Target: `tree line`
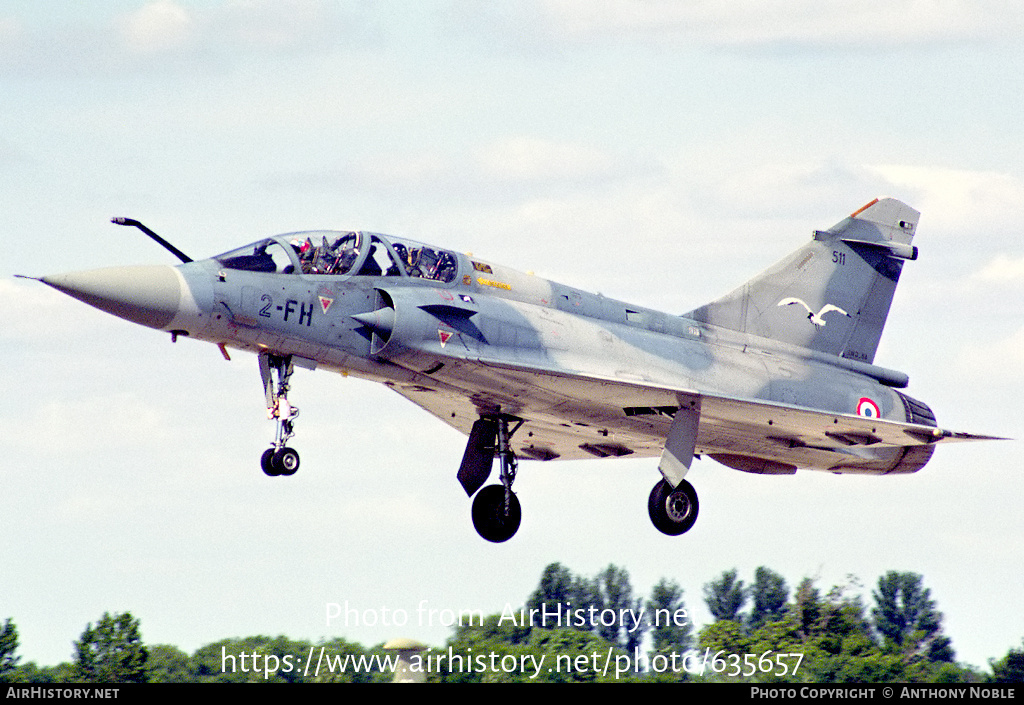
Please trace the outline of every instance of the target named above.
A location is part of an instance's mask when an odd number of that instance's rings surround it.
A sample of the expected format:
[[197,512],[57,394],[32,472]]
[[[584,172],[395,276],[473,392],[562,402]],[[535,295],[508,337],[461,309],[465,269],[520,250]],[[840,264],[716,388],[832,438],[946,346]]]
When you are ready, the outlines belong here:
[[[559,562],[545,566],[537,586],[518,612],[491,615],[480,623],[457,626],[443,647],[430,647],[420,664],[431,682],[523,681],[870,682],[1014,682],[1024,681],[1024,645],[989,663],[988,672],[956,661],[952,641],[943,631],[943,617],[919,573],[890,571],[878,578],[867,606],[855,579],[823,591],[812,578],[803,578],[793,590],[781,575],[762,565],[747,584],[733,568],[703,585],[702,598],[714,621],[696,630],[679,584],[663,577],[645,598],[634,593],[627,570],[612,564],[592,577],[575,574]],[[72,660],[52,667],[20,662],[17,626],[9,617],[0,630],[0,682],[387,682],[392,678],[383,643],[369,648],[340,638],[315,642],[263,636],[225,639],[199,648],[191,656],[172,645],[145,645],[139,620],[127,613],[106,613],[94,624],[90,622],[74,645]],[[337,667],[315,675],[294,666],[313,652]]]

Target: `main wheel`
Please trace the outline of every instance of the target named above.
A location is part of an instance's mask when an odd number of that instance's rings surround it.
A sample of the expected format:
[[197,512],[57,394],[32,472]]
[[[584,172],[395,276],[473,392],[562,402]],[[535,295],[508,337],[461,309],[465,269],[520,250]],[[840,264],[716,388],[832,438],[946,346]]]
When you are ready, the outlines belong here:
[[261,467],[264,473],[269,476],[276,476],[280,474],[273,464],[273,457],[276,450],[272,447],[263,452],[261,459]]
[[505,488],[501,485],[491,485],[481,489],[474,500],[472,507],[472,517],[475,529],[482,538],[495,543],[499,543],[509,540],[517,531],[521,522],[521,507],[519,501],[514,493],[510,494],[507,513],[505,505]]
[[687,481],[683,480],[677,488],[673,489],[663,478],[653,488],[649,498],[648,508],[651,521],[659,531],[672,536],[683,534],[691,528],[696,520],[699,508],[698,498],[694,489]]
[[273,454],[272,463],[278,474],[288,476],[295,474],[299,467],[300,461],[299,454],[293,449],[288,447],[284,447]]

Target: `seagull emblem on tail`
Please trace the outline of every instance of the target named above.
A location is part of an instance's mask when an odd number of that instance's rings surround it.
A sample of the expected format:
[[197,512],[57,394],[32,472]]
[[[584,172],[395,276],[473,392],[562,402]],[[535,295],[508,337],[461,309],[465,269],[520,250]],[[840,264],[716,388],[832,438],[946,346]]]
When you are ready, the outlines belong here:
[[786,305],[797,304],[801,305],[808,313],[807,317],[816,327],[823,327],[827,324],[823,317],[826,314],[833,311],[838,312],[848,317],[850,316],[846,311],[839,307],[832,304],[826,304],[816,314],[808,304],[801,299],[794,297],[789,297],[780,301],[777,305],[781,307]]

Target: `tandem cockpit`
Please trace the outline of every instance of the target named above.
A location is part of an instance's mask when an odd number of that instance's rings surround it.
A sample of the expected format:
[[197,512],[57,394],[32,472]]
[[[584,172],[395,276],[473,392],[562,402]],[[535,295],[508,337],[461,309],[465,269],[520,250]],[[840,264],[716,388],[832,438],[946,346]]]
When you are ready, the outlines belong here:
[[412,241],[369,232],[309,231],[276,236],[215,256],[214,260],[227,269],[267,273],[348,276],[402,277],[424,279],[447,284],[455,280],[458,274],[458,258],[454,253]]

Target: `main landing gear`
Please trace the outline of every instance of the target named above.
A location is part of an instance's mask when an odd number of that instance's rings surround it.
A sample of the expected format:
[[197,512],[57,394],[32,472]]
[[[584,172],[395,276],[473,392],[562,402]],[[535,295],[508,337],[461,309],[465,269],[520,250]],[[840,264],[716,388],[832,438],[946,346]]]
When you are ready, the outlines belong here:
[[663,478],[653,488],[649,498],[648,505],[649,514],[652,522],[657,529],[663,533],[673,536],[683,534],[693,526],[697,518],[699,506],[697,495],[691,484],[685,480],[681,480],[680,484],[673,489]]
[[[495,453],[500,459],[500,484],[490,485],[481,489],[472,503],[472,518],[475,529],[482,538],[495,543],[507,541],[517,532],[521,521],[521,507],[518,499],[511,489],[517,471],[517,459],[510,445],[510,439],[523,423],[523,419],[503,414],[483,416],[474,423],[458,475],[459,480],[468,495],[472,496],[490,476]],[[516,424],[509,429],[510,422]]]
[[277,420],[275,439],[270,447],[262,454],[261,465],[263,472],[269,476],[292,475],[298,470],[300,461],[298,452],[284,444],[294,435],[294,420],[300,411],[288,403],[287,396],[290,378],[293,372],[293,367],[290,356],[278,356],[262,351],[258,356],[260,370],[267,402],[268,418]]
[[[469,497],[477,494],[472,505],[472,518],[474,526],[480,536],[488,541],[499,543],[509,540],[518,530],[521,520],[520,502],[511,488],[517,471],[517,460],[510,444],[511,437],[524,423],[522,419],[506,414],[496,413],[481,416],[473,425],[457,477]],[[697,495],[691,484],[681,477],[675,487],[664,479],[659,480],[650,494],[648,508],[651,521],[659,531],[672,536],[683,534],[693,526],[697,518],[699,507]],[[491,473],[495,454],[500,460],[500,483],[483,487]]]

